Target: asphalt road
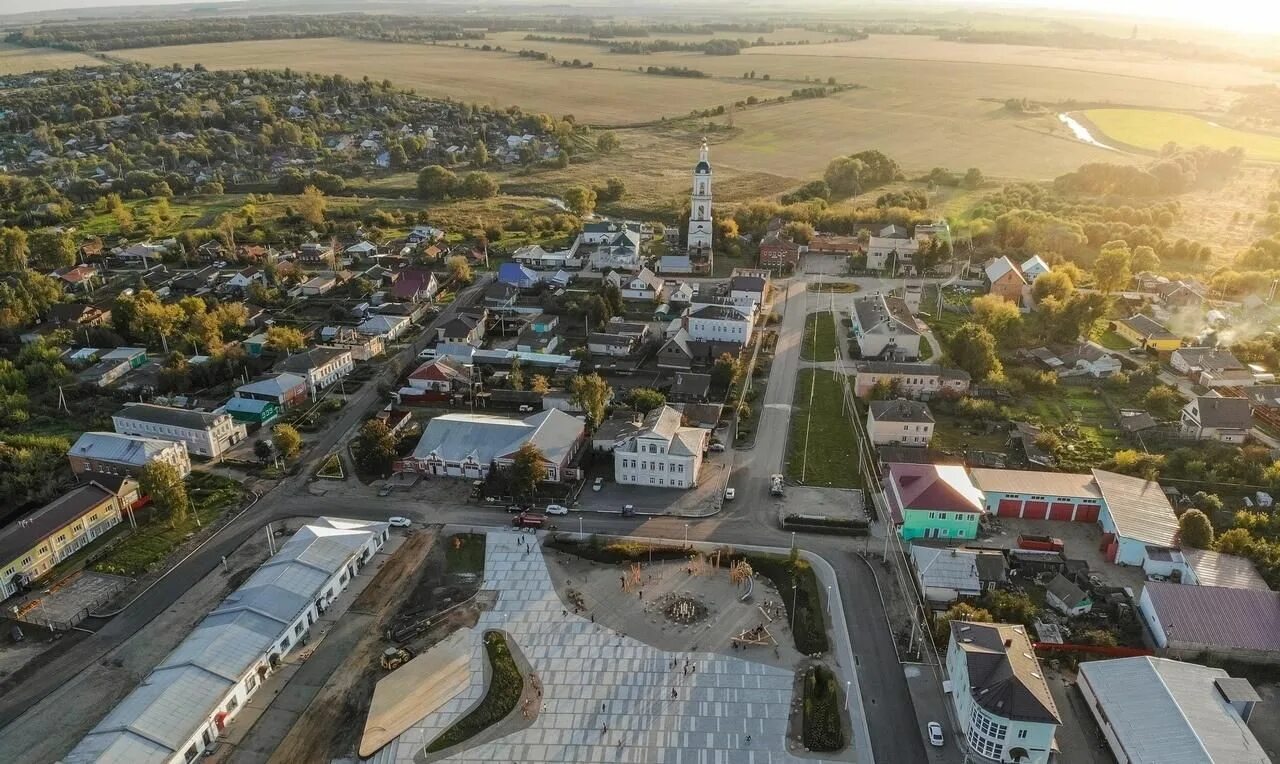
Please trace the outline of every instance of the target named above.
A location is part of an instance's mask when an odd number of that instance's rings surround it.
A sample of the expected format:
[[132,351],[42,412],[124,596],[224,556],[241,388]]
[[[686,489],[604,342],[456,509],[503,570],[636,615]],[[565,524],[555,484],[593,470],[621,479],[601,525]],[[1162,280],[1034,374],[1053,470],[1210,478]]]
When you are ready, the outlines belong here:
[[[350,497],[312,496],[303,487],[312,471],[310,467],[352,433],[376,398],[379,376],[350,399],[337,423],[311,443],[298,476],[282,481],[264,494],[253,509],[226,527],[215,538],[70,653],[0,699],[0,727],[20,717],[63,682],[125,640],[180,598],[195,582],[215,569],[226,555],[270,522],[301,516],[334,515],[365,519],[382,519],[391,515],[404,515],[421,522],[509,526],[509,518],[502,510],[463,504],[430,506],[401,493],[376,499],[371,488],[368,502],[353,502]],[[696,520],[669,517],[639,518],[607,514],[583,516],[582,528],[589,533],[696,539],[726,543],[789,546],[793,535],[776,527],[777,502],[768,494],[768,475],[782,471],[791,403],[808,299],[805,282],[800,278],[780,282],[774,309],[783,315],[774,362],[758,420],[755,448],[734,453],[735,473],[730,483],[738,489],[738,498],[713,517]],[[872,569],[854,552],[854,539],[801,535],[798,545],[827,559],[842,584],[841,600],[849,628],[876,759],[882,763],[925,764],[927,760],[903,670],[898,661]],[[452,304],[435,321],[448,320],[456,309]],[[483,282],[464,293],[454,306],[484,286]],[[404,354],[416,353],[425,340],[419,339]]]

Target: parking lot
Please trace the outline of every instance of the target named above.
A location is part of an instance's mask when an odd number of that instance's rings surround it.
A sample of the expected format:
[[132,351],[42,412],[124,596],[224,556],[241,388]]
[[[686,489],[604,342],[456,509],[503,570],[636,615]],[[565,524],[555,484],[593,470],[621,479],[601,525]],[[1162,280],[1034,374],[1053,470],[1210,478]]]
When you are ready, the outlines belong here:
[[1093,523],[1019,519],[1013,518],[989,518],[984,526],[994,531],[989,537],[981,539],[983,543],[1004,548],[1016,548],[1019,534],[1054,536],[1064,541],[1066,558],[1085,560],[1092,572],[1100,576],[1105,583],[1113,586],[1130,587],[1136,595],[1145,582],[1145,572],[1139,567],[1120,566],[1107,561],[1100,548],[1102,532],[1099,526]]
[[[697,486],[691,489],[678,489],[631,485],[620,485],[614,482],[612,458],[598,458],[588,472],[585,486],[573,509],[587,511],[620,512],[623,506],[630,504],[641,514],[681,514],[692,515],[711,514],[722,497],[722,493],[732,460],[732,451],[707,453],[702,465]],[[604,477],[601,491],[594,491],[592,485],[596,477]]]

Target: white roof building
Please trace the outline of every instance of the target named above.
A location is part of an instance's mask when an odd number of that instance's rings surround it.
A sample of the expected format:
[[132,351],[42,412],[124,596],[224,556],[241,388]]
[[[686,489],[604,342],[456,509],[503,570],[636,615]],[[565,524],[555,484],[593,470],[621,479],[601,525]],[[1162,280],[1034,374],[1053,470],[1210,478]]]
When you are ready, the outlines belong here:
[[318,614],[354,576],[357,567],[366,563],[388,538],[387,523],[321,517],[292,536],[283,547],[213,611],[142,682],[98,723],[63,760],[66,764],[97,762],[117,764],[165,764],[191,761],[209,745],[262,680],[318,618]]
[[1117,760],[1135,764],[1269,764],[1271,759],[1245,723],[1259,697],[1247,680],[1230,677],[1224,670],[1162,658],[1143,656],[1081,663],[1078,685]]

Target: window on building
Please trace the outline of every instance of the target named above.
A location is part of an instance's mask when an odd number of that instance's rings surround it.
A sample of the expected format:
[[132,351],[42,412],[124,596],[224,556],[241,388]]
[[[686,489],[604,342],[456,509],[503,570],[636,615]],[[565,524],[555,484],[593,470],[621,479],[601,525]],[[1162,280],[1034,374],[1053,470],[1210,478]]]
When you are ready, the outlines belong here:
[[281,640],[280,647],[281,652],[287,651],[291,643],[290,639],[287,635]]
[[1027,729],[1019,729],[1017,736],[1018,739],[1025,739],[1027,736]]
[[237,698],[233,696],[228,702],[226,708],[226,712],[229,714],[233,713],[238,707],[239,703]]
[[198,750],[196,744],[192,744],[184,753],[184,758],[186,762],[190,762],[194,761],[198,754]]
[[294,636],[300,636],[303,630],[303,624],[300,622],[294,626]]
[[252,693],[257,685],[257,678],[255,674],[250,674],[245,681],[246,694]]

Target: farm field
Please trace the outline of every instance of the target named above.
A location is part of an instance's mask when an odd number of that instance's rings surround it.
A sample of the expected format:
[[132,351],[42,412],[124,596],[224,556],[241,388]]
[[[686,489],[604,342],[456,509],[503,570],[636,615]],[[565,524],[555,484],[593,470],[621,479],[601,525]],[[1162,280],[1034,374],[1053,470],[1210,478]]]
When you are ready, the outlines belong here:
[[31,48],[0,43],[0,75],[14,74],[80,66],[101,66],[103,62],[90,56],[76,52],[42,48]]
[[581,121],[610,124],[629,124],[673,117],[754,96],[773,97],[789,91],[790,86],[765,82],[718,82],[708,79],[669,77],[614,71],[568,68],[521,58],[512,53],[496,53],[445,45],[431,46],[320,38],[314,39],[253,41],[135,49],[117,52],[120,57],[157,65],[200,63],[211,69],[292,69],[378,80],[389,79],[398,86],[431,96],[452,98],[499,107],[514,105],[559,116],[571,113]]
[[1195,116],[1177,113],[1134,109],[1108,109],[1087,109],[1082,115],[1107,138],[1144,150],[1157,151],[1170,141],[1186,146],[1203,145],[1218,149],[1225,149],[1235,146],[1243,148],[1248,159],[1280,162],[1280,136],[1242,131],[1218,125]]
[[1271,235],[1267,229],[1255,226],[1251,218],[1261,221],[1266,215],[1268,193],[1274,188],[1273,168],[1265,165],[1244,165],[1238,174],[1221,186],[1194,190],[1179,197],[1183,212],[1181,216],[1167,232],[1171,237],[1202,238],[1212,241],[1215,262],[1228,262],[1255,241]]

